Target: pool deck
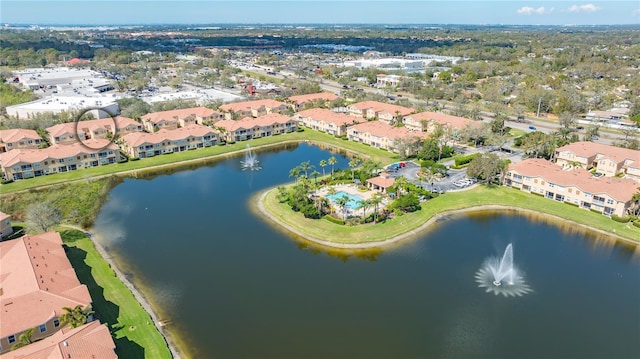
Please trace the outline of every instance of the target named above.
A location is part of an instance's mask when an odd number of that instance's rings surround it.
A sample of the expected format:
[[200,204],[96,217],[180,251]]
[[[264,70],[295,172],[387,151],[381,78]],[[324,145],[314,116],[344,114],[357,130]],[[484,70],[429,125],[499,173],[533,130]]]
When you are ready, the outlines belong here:
[[[321,188],[317,190],[315,194],[322,197],[326,197],[329,191],[329,187],[333,187],[337,193],[341,191],[352,195],[356,195],[360,197],[365,200],[372,198],[374,194],[380,192],[373,190],[369,189],[369,190],[362,192],[358,190],[358,186],[354,184],[339,184],[341,185],[326,186]],[[362,216],[362,209],[352,210],[354,209],[345,208],[346,214],[347,217],[351,217]],[[366,216],[373,212],[374,208],[366,208]],[[387,203],[383,202],[382,207]],[[337,209],[336,212],[342,212]]]

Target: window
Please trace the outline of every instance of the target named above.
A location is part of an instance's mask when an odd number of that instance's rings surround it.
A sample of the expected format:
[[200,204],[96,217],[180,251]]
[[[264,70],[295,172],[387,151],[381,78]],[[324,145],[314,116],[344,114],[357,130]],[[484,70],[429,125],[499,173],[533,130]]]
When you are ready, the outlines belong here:
[[607,199],[607,204],[613,204],[614,203],[613,199]]
[[46,324],[43,324],[39,326],[39,332],[42,333],[46,332],[47,330]]
[[54,319],[53,322],[54,327],[57,328],[60,326],[60,322],[59,319]]
[[11,344],[15,343],[16,342],[16,338],[15,335],[12,335],[8,337],[8,343]]

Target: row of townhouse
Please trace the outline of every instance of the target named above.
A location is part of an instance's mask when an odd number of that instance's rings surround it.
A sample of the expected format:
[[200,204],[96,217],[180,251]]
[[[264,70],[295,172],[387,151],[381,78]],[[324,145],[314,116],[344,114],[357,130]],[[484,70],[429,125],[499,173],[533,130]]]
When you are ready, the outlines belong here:
[[613,177],[604,177],[596,178],[588,171],[579,167],[562,167],[543,159],[528,159],[510,165],[504,181],[505,185],[514,187],[526,192],[538,194],[555,201],[569,203],[585,209],[593,210],[606,215],[613,215],[624,216],[631,205],[633,196],[637,192],[638,183],[629,179]]
[[74,122],[57,124],[46,129],[51,144],[70,144],[79,142],[83,142],[90,139],[103,139],[113,135],[122,136],[130,133],[143,131],[143,126],[138,122],[130,118],[119,116],[99,119]]
[[16,149],[0,154],[0,164],[6,180],[17,180],[93,167],[117,163],[121,158],[118,146],[106,139],[92,139],[81,143],[76,143],[69,145],[55,145],[41,149]]
[[[2,310],[0,324],[0,358],[117,358],[114,351],[115,345],[107,327],[94,320],[91,314],[87,319],[88,323],[76,328],[65,327],[61,320],[61,315],[66,314],[64,307],[73,308],[78,306],[91,308],[92,301],[87,286],[80,283],[73,268],[66,255],[60,235],[56,232],[49,232],[36,235],[29,235],[14,239],[0,242],[0,301]],[[21,334],[32,328],[31,343],[19,349],[12,350],[15,344],[19,342]]]
[[377,101],[365,101],[356,103],[347,106],[347,110],[350,115],[360,118],[371,119],[376,119],[391,124],[395,124],[400,123],[405,116],[415,113],[415,109],[402,106],[379,102]]
[[328,109],[318,108],[311,108],[313,109],[304,110],[299,112],[294,116],[297,120],[299,124],[311,129],[323,132],[336,136],[345,136],[347,132],[348,127],[358,123],[358,119],[356,117],[341,113],[334,112]]
[[435,131],[438,126],[450,129],[452,134],[456,134],[465,128],[471,126],[479,125],[479,122],[470,119],[436,112],[431,112],[427,111],[408,115],[403,118],[404,126],[413,131],[425,131],[431,133]]
[[185,127],[174,129],[162,129],[156,132],[151,133],[145,132],[139,132],[127,134],[122,139],[121,148],[130,158],[146,158],[168,153],[180,152],[217,145],[220,141],[220,136],[219,131],[212,129],[208,127],[195,124],[192,124]]
[[146,114],[141,119],[145,129],[149,132],[153,132],[158,130],[165,129],[170,130],[195,124],[202,125],[206,123],[218,121],[224,119],[225,115],[221,112],[204,107],[196,107],[181,109],[157,112]]
[[220,106],[220,110],[224,112],[226,120],[229,120],[241,118],[252,117],[257,118],[268,114],[281,113],[287,113],[291,107],[286,103],[270,99],[266,99],[262,100],[246,101],[241,102],[229,103]]
[[42,140],[36,131],[27,129],[9,129],[7,130],[0,130],[0,153],[9,151],[13,149],[30,149],[38,148],[40,145]]
[[339,96],[335,94],[327,92],[320,92],[322,93],[317,93],[301,95],[291,96],[288,98],[288,102],[291,103],[294,112],[298,112],[304,108],[308,106],[319,107],[325,107],[330,105],[332,101],[339,99]]
[[597,143],[583,141],[573,143],[560,147],[555,150],[553,159],[557,165],[567,168],[578,166],[587,170],[594,170],[606,177],[623,176],[640,183],[640,151],[623,148]]
[[[397,153],[400,149],[396,140],[402,140],[409,141],[413,139],[421,141],[428,137],[428,133],[424,132],[411,131],[405,127],[395,127],[380,121],[368,121],[351,126],[347,128],[347,138],[351,141],[367,144],[373,147],[383,149]],[[419,149],[419,146],[414,148],[412,153],[410,148],[405,148],[405,151],[410,151],[405,155],[415,155],[415,151]]]
[[237,120],[226,120],[220,121],[215,124],[216,128],[220,130],[221,134],[226,142],[233,142],[246,140],[293,132],[297,131],[298,123],[294,118],[277,113],[272,113],[255,118],[247,117]]

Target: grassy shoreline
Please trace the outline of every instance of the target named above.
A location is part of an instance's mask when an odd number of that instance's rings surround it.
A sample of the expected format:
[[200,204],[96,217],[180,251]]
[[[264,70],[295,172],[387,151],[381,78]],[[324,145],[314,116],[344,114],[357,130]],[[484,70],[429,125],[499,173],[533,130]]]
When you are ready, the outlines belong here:
[[549,216],[561,219],[607,236],[635,244],[640,244],[640,230],[629,223],[618,223],[605,216],[566,204],[553,201],[507,187],[495,187],[478,186],[465,191],[447,193],[422,204],[423,209],[413,213],[409,213],[383,223],[352,226],[337,225],[328,221],[308,219],[298,212],[294,212],[286,205],[277,200],[277,189],[273,188],[262,192],[253,197],[252,201],[259,214],[268,221],[286,229],[307,240],[327,247],[356,249],[376,247],[397,242],[423,231],[443,216],[462,211],[479,211],[485,209],[502,210],[506,209]]
[[122,358],[170,358],[174,357],[164,336],[157,328],[152,315],[136,297],[120,278],[123,275],[113,268],[100,252],[94,243],[79,230],[61,230],[61,235],[65,244],[67,255],[81,283],[86,284],[92,297],[93,307],[101,322],[108,326],[116,344],[116,354]]

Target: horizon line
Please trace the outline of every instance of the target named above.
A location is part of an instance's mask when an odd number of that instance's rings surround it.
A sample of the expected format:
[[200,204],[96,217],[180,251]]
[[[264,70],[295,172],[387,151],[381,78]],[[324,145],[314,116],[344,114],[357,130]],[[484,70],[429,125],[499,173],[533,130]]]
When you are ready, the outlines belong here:
[[350,23],[312,22],[289,23],[281,22],[228,22],[206,23],[189,23],[185,22],[177,23],[111,23],[93,24],[71,23],[13,23],[8,22],[0,24],[0,29],[12,26],[53,26],[57,27],[68,26],[144,26],[202,26],[231,25],[262,25],[281,25],[287,26],[314,25],[343,26],[351,25],[366,26],[503,26],[526,27],[559,26],[557,27],[593,27],[616,26],[633,26],[640,27],[639,23],[595,24],[519,24],[497,23],[399,23],[360,23],[356,22]]

